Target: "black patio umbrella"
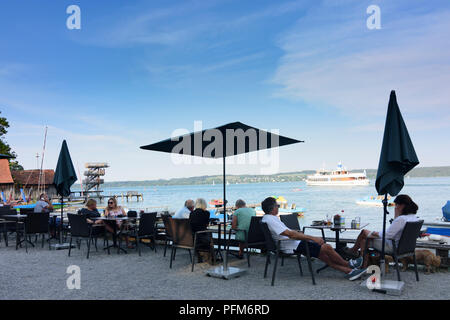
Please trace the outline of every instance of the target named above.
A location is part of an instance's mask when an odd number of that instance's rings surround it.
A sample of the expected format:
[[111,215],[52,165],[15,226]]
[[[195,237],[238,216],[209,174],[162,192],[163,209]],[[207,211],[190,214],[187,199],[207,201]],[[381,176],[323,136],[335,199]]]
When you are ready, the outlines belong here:
[[64,197],[69,197],[71,193],[70,188],[77,180],[76,173],[69,152],[65,139],[62,144],[54,176],[53,184],[56,186],[57,194],[61,196],[61,210],[60,233],[60,244],[61,242],[61,238],[63,218],[63,213]]
[[394,90],[392,90],[390,96],[386,120],[382,147],[379,162],[375,186],[379,195],[385,195],[383,202],[384,211],[383,220],[383,237],[381,257],[380,261],[382,273],[384,270],[386,215],[390,213],[387,210],[387,195],[396,196],[404,186],[404,175],[417,165],[419,162],[407,129],[397,103],[396,95]]
[[[245,153],[278,147],[296,143],[305,142],[268,132],[264,130],[249,126],[240,122],[233,122],[212,129],[208,129],[164,140],[150,145],[142,146],[141,149],[195,156],[209,158],[223,158],[223,192],[224,214],[224,226],[227,218],[226,211],[226,157],[233,156]],[[225,258],[223,271],[228,272],[227,260]],[[227,277],[223,275],[221,277]]]

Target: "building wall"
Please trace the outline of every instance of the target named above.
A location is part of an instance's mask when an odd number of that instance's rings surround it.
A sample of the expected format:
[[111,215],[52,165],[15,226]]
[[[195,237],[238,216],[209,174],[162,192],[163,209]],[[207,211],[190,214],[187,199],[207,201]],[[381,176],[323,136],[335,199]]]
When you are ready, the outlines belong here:
[[[31,189],[31,199],[34,200],[38,200],[39,197],[42,192],[47,193],[50,199],[51,198],[57,198],[57,194],[56,189],[54,185],[46,185],[44,189],[40,191],[38,191],[38,186],[36,185],[30,185],[32,186],[27,186],[24,190],[25,196],[28,198]],[[16,185],[15,190],[16,197],[17,199],[21,198],[20,189],[21,187]]]
[[13,195],[13,200],[15,196],[14,184],[0,184],[0,191],[3,192],[6,199],[7,200],[9,199],[11,192]]

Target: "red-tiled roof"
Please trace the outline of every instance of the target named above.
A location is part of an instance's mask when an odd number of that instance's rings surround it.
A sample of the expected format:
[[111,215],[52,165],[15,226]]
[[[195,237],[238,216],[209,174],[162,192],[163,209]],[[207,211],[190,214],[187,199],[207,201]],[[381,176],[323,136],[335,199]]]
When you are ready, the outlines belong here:
[[[18,171],[12,171],[12,175],[15,183],[23,185],[38,185],[39,181],[39,176],[40,170],[20,170]],[[43,176],[41,181],[41,185],[42,184],[48,185],[53,183],[54,174],[54,170],[50,169],[45,169],[47,170],[43,170]]]
[[0,159],[0,184],[11,184],[14,182],[12,178],[8,159]]

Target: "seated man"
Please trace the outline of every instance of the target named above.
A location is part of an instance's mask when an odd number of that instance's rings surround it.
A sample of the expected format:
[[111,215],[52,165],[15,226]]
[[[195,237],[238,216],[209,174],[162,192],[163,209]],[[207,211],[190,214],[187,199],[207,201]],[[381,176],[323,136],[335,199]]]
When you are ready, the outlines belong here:
[[[244,230],[248,233],[250,225],[251,217],[256,215],[255,209],[246,207],[245,201],[241,199],[236,201],[235,206],[237,210],[234,212],[232,220],[232,229],[239,229]],[[241,231],[237,231],[235,237],[236,240],[241,241],[246,241],[245,234]],[[245,247],[244,243],[240,241],[239,246],[239,253],[238,258],[241,259],[243,258],[243,251]]]
[[263,210],[265,214],[262,219],[262,222],[266,223],[274,240],[291,239],[286,241],[281,241],[281,251],[285,253],[292,253],[294,252],[306,255],[306,246],[309,247],[310,256],[313,257],[318,258],[334,269],[344,272],[349,280],[356,280],[367,270],[363,269],[359,269],[362,264],[362,257],[348,262],[343,259],[329,244],[324,243],[322,238],[310,236],[298,231],[291,230],[277,217],[279,205],[277,203],[275,198],[269,197],[264,200],[261,204]]
[[36,203],[34,208],[34,212],[37,213],[43,213],[52,212],[54,208],[46,193],[42,193],[40,196],[39,200]]
[[180,209],[176,212],[172,218],[175,219],[189,219],[191,212],[195,211],[194,210],[194,201],[190,199],[185,201],[184,207]]

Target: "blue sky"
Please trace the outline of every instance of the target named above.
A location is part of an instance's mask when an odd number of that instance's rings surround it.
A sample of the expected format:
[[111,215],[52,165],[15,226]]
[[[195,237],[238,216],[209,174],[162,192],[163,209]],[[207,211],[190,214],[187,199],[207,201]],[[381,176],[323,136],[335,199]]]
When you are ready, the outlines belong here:
[[[105,180],[138,180],[214,174],[221,174],[221,165],[174,165],[169,155],[140,150],[139,146],[165,139],[178,127],[192,131],[196,120],[202,121],[205,129],[237,120],[264,129],[280,129],[280,134],[303,140],[307,143],[280,148],[280,172],[320,168],[323,162],[331,169],[340,160],[349,168],[377,168],[390,89],[396,89],[398,101],[422,166],[450,165],[450,40],[450,1],[349,1],[245,1],[223,0],[197,1],[57,1],[4,1],[0,2],[0,109],[11,125],[7,139],[19,156],[19,160],[27,169],[36,168],[36,152],[42,152],[44,126],[49,126],[45,167],[55,167],[62,140],[66,139],[75,165],[82,171],[83,163],[90,161],[106,161],[111,165]],[[66,8],[74,3],[81,8],[81,30],[68,30]],[[366,8],[373,3],[381,8],[381,30],[368,30]],[[230,165],[229,173],[260,173],[259,165]]]

